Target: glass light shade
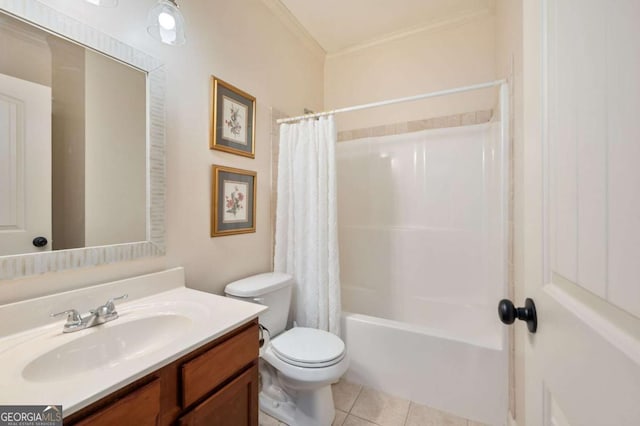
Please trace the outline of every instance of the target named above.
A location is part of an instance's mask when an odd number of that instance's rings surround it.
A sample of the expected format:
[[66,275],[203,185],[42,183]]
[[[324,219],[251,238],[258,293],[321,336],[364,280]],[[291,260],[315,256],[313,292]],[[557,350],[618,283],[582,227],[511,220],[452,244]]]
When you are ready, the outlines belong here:
[[118,4],[118,0],[85,0],[86,2],[97,6],[104,7],[116,7]]
[[155,39],[163,43],[170,45],[183,45],[186,41],[184,30],[185,25],[183,16],[179,10],[177,3],[173,0],[159,0],[157,4],[149,11],[147,29],[148,33]]

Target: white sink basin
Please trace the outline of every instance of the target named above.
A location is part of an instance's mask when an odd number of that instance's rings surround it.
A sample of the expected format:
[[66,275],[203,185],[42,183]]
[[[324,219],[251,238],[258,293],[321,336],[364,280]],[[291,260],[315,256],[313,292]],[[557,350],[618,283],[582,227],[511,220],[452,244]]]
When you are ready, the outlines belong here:
[[39,356],[27,364],[22,371],[22,376],[25,380],[33,382],[45,382],[58,381],[102,367],[113,367],[125,361],[146,355],[164,347],[189,329],[192,324],[192,320],[186,316],[174,314],[166,314],[139,318],[123,323],[121,318],[101,326],[96,326],[77,333],[83,333],[79,337],[53,349]]

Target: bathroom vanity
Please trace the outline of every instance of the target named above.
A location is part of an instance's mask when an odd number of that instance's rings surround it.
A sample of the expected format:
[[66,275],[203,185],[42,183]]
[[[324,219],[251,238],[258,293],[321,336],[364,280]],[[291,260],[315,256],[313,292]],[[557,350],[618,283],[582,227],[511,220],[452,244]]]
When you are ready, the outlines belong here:
[[[5,336],[0,341],[0,404],[62,405],[65,425],[102,425],[125,424],[148,425],[258,425],[258,315],[266,307],[185,288],[183,268],[175,269],[6,305],[0,307],[0,335]],[[106,323],[77,331],[64,333],[64,321],[50,319],[49,314],[73,308],[84,313],[120,294],[129,294],[126,301],[116,305],[119,317]]]
[[65,418],[65,424],[74,425],[110,426],[116,424],[159,425],[191,425],[258,425],[258,326],[255,320],[204,346],[89,406]]

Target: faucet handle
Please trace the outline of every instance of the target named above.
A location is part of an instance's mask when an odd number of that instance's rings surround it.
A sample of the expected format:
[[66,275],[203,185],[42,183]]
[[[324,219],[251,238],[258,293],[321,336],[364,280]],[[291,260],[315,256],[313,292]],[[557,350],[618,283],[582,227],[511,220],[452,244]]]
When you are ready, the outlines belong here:
[[128,296],[128,294],[123,294],[123,295],[109,299],[105,304],[104,306],[105,306],[107,310],[106,314],[111,314],[115,312],[115,305],[113,301],[126,299]]
[[79,313],[76,309],[71,309],[61,312],[53,314],[50,314],[50,317],[56,317],[65,314],[67,314],[67,323],[64,325],[77,325],[81,323],[82,321],[81,315]]

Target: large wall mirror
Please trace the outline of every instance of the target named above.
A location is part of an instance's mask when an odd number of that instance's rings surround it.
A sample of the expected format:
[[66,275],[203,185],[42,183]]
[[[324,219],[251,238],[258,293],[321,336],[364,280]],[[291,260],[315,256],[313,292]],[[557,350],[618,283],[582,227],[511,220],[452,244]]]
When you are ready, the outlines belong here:
[[0,2],[0,279],[4,279],[164,254],[164,76],[161,64],[153,58],[33,0],[4,1]]

